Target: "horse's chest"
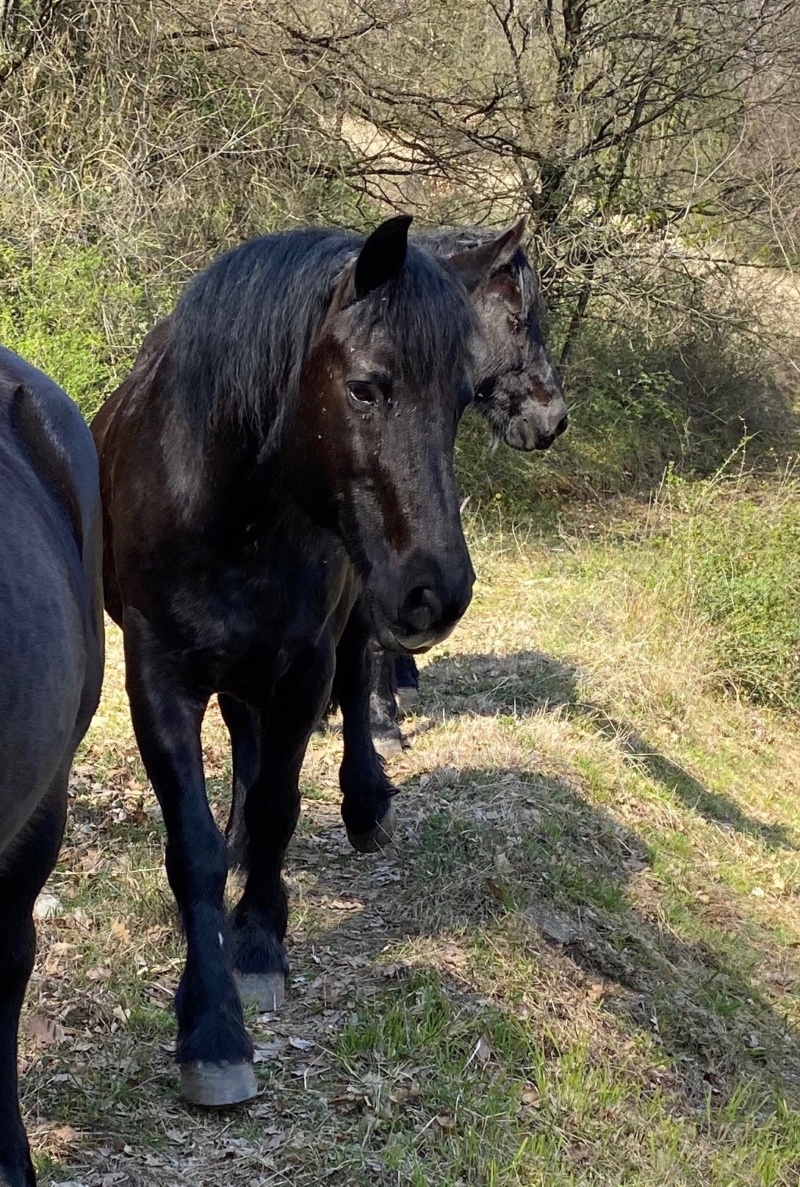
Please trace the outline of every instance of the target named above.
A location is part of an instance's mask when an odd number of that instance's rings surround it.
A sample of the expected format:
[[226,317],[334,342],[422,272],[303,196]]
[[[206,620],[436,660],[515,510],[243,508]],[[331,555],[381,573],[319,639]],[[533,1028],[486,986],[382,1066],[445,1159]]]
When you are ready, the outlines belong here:
[[236,685],[258,673],[260,679],[269,684],[283,674],[292,656],[310,646],[335,645],[341,635],[358,591],[358,583],[352,566],[346,558],[329,555],[309,559],[288,550],[249,563],[231,575],[214,601],[219,643],[206,657],[212,683],[233,691]]
[[248,600],[256,620],[259,637],[265,641],[295,635],[304,638],[311,638],[333,628],[343,601],[351,601],[354,594],[354,576],[349,563],[332,560],[329,566],[322,562],[292,563],[292,557],[281,558],[265,573],[256,575],[247,585]]

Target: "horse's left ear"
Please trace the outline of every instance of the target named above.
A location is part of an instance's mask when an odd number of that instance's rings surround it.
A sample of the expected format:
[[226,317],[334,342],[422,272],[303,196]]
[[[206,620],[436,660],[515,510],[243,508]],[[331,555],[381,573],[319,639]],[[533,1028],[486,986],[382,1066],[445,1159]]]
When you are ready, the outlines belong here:
[[447,262],[450,267],[457,272],[468,291],[473,292],[498,269],[508,263],[521,244],[527,227],[527,214],[510,228],[496,237],[476,247],[459,253],[448,258]]
[[408,244],[408,232],[413,216],[403,214],[384,221],[367,238],[356,261],[354,275],[354,295],[356,301],[360,301],[381,285],[398,276],[405,262]]
[[362,300],[383,284],[397,277],[404,266],[408,245],[408,231],[413,216],[403,214],[393,217],[380,224],[366,239],[355,262],[347,268],[340,278],[334,298],[334,306],[341,308]]

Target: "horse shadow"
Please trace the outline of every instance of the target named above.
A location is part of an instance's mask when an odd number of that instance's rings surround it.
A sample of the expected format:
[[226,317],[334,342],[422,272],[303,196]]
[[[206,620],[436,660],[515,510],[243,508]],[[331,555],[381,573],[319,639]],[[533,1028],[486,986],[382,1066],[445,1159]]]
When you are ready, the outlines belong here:
[[796,840],[786,826],[749,816],[735,800],[719,791],[707,788],[685,767],[661,752],[630,724],[611,715],[601,705],[581,699],[577,667],[532,649],[505,656],[490,654],[466,654],[434,658],[422,671],[420,682],[420,728],[409,730],[409,738],[428,727],[423,719],[461,715],[520,717],[545,712],[558,712],[618,746],[624,760],[676,800],[711,823],[757,839],[770,849],[797,849]]
[[[710,1098],[720,1103],[755,1084],[800,1100],[800,1047],[797,1036],[774,1004],[773,985],[756,975],[769,938],[750,939],[753,926],[739,900],[721,884],[710,884],[671,919],[650,848],[637,833],[585,798],[571,781],[523,768],[439,768],[400,784],[401,831],[396,844],[376,858],[353,858],[341,830],[302,829],[291,849],[290,867],[306,877],[306,900],[329,901],[347,889],[364,907],[340,921],[297,931],[299,960],[309,943],[349,951],[355,943],[375,962],[407,941],[431,939],[445,948],[453,935],[467,937],[501,922],[536,973],[553,962],[568,974],[559,981],[568,1002],[582,976],[607,1011],[630,1036],[640,1035],[660,1048],[680,1091],[693,1107]],[[706,788],[694,774],[649,743],[631,724],[580,698],[577,668],[532,649],[509,656],[467,654],[433,658],[420,675],[420,718],[422,727],[457,716],[523,716],[550,712],[561,714],[616,745],[625,760],[673,798],[712,824],[754,838],[771,849],[797,849],[789,828],[750,816],[729,795]],[[681,911],[703,916],[703,928],[687,926]],[[319,865],[319,844],[328,848],[328,860]],[[465,986],[484,1002],[480,985]]]
[[[324,841],[331,859],[319,864],[320,831],[300,830],[289,858],[293,878],[305,879],[303,895],[311,927],[292,925],[295,968],[303,967],[307,953],[366,954],[364,966],[387,959],[410,942],[423,940],[421,966],[425,968],[426,939],[446,950],[455,935],[468,947],[471,937],[503,927],[535,982],[552,975],[551,995],[563,992],[566,1011],[590,994],[631,1038],[638,1033],[662,1052],[677,1090],[695,1107],[710,1096],[720,1103],[756,1082],[800,1099],[800,1045],[795,1034],[761,988],[755,974],[764,954],[750,943],[734,898],[716,885],[702,909],[709,916],[702,940],[693,940],[664,918],[652,851],[640,836],[603,809],[589,803],[569,781],[522,769],[480,768],[457,771],[447,766],[400,784],[401,831],[394,845],[376,857],[354,857],[338,829]],[[313,906],[341,896],[343,889],[363,907],[332,924],[319,925],[322,915]],[[486,988],[461,972],[458,989],[485,1003]],[[498,996],[497,1010],[508,1008]],[[434,974],[444,975],[432,959]]]

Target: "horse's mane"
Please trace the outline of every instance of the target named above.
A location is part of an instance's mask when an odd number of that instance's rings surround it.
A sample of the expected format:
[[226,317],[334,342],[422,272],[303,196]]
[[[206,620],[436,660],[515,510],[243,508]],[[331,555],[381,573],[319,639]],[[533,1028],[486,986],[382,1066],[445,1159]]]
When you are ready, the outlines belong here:
[[[263,439],[280,425],[285,411],[297,397],[303,362],[327,309],[333,287],[344,267],[356,257],[365,238],[345,232],[311,229],[269,235],[243,244],[217,259],[188,285],[171,318],[169,351],[174,393],[194,431],[202,434],[221,420],[250,425]],[[463,365],[474,325],[472,306],[459,282],[426,252],[410,245],[402,273],[355,306],[356,315],[367,327],[380,320],[387,324],[396,350],[398,369],[410,384],[428,386],[453,375]]]

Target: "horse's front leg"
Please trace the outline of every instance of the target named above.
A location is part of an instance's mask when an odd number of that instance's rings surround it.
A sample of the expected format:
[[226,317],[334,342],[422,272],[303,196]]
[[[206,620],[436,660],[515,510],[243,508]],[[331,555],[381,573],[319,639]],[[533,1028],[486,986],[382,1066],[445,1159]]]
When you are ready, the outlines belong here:
[[218,694],[219,710],[230,735],[232,758],[232,774],[231,805],[226,831],[230,864],[232,868],[243,866],[247,838],[244,814],[244,808],[247,792],[257,778],[260,766],[260,739],[261,721],[259,711],[227,694]]
[[241,1005],[230,962],[228,932],[223,900],[228,867],[226,844],[212,817],[205,790],[200,731],[208,697],[193,687],[172,654],[159,645],[146,620],[138,611],[126,610],[123,621],[128,691],[135,734],[147,772],[161,806],[167,833],[166,858],[167,875],[180,911],[187,942],[187,959],[176,998],[178,1026],[177,1056],[181,1071],[181,1095],[192,1104],[220,1107],[251,1098],[257,1091],[252,1062],[253,1046],[244,1024]]
[[385,773],[371,735],[370,710],[372,675],[370,627],[360,604],[356,603],[337,649],[334,691],[341,708],[344,751],[339,777],[343,798],[341,811],[351,844],[360,852],[378,851],[388,843],[396,828],[396,818],[392,800],[395,791]]
[[58,772],[33,817],[0,857],[0,1184],[4,1187],[35,1187],[36,1181],[27,1139],[19,1112],[17,1090],[17,1046],[19,1018],[25,991],[34,963],[35,931],[32,914],[35,899],[55,864],[63,833],[66,810],[68,772],[66,768]]
[[3,875],[0,879],[0,902],[2,909],[0,925],[0,1183],[5,1187],[35,1187],[36,1182],[28,1142],[19,1109],[17,1059],[18,1028],[24,994],[34,963],[35,935],[32,917],[32,902],[19,898],[16,885]]
[[309,646],[294,658],[287,672],[277,683],[267,709],[260,714],[260,764],[258,774],[247,791],[244,803],[245,846],[241,859],[247,874],[244,891],[232,915],[233,961],[242,996],[256,1001],[260,1010],[275,1010],[283,1001],[288,962],[283,944],[288,920],[288,899],[280,874],[285,854],[300,814],[299,776],[309,739],[329,699],[334,667],[334,650],[331,642]]

